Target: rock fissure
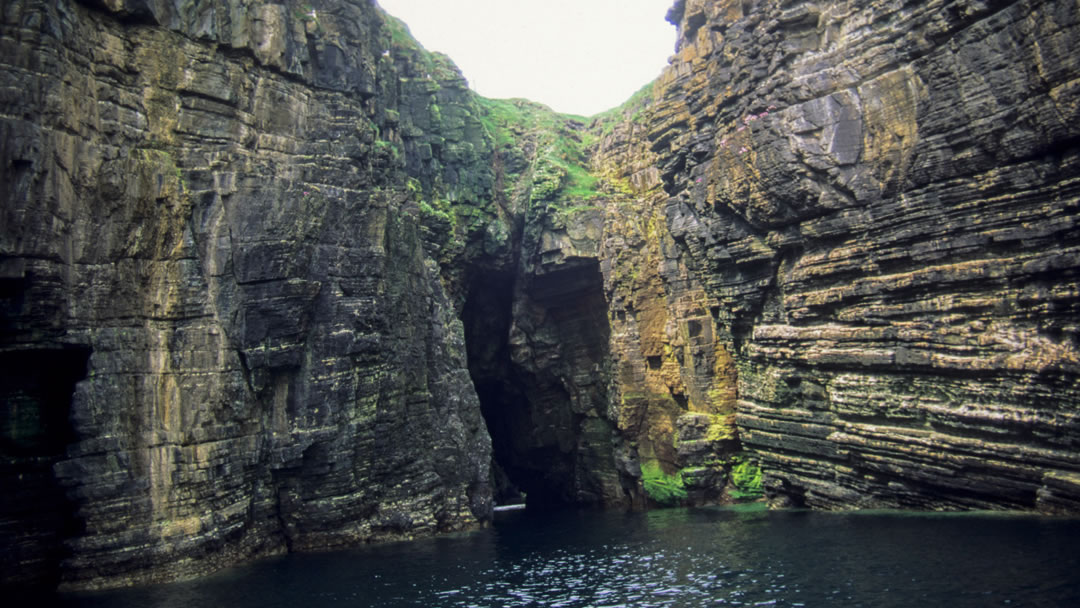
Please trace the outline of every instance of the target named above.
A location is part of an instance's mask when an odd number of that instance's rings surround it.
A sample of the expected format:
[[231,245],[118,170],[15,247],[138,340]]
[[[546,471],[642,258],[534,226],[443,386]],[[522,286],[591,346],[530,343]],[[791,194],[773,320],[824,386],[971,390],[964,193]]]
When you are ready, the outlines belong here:
[[668,69],[621,107],[588,119],[563,116],[530,101],[479,99],[447,56],[425,52],[402,24],[369,2],[120,0],[105,2],[18,0],[0,14],[0,387],[5,500],[0,511],[2,583],[94,588],[192,577],[258,556],[420,536],[490,524],[494,505],[524,499],[532,507],[591,505],[622,508],[726,502],[763,491],[769,502],[818,508],[1017,509],[1072,513],[1080,507],[1080,425],[1080,251],[1071,241],[1079,220],[1078,7],[1063,0],[904,3],[677,1],[667,15],[681,35]]

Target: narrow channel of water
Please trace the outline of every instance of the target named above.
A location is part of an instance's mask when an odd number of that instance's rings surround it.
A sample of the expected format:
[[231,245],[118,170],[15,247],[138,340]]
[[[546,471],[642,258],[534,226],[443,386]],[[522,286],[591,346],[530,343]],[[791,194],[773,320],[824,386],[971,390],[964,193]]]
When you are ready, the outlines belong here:
[[346,606],[365,607],[563,607],[836,606],[895,607],[1080,606],[1080,520],[997,514],[916,514],[892,512],[827,513],[800,511],[768,511],[752,506],[739,508],[672,509],[640,513],[578,512],[534,513],[519,511],[499,513],[495,527],[467,534],[330,553],[293,555],[271,559],[191,582],[59,598],[60,605],[94,607],[142,607],[313,608]]

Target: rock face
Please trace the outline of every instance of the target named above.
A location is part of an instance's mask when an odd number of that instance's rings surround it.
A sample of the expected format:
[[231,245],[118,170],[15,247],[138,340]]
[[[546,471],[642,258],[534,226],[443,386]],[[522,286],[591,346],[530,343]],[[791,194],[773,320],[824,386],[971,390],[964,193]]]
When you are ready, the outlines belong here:
[[1080,7],[1067,1],[794,2],[678,0],[669,15],[681,38],[665,74],[621,107],[591,119],[562,116],[524,100],[494,101],[475,97],[448,58],[421,50],[403,26],[366,0],[323,2],[120,0],[17,0],[0,10],[0,414],[0,567],[3,583],[92,588],[193,576],[257,556],[463,529],[490,521],[492,501],[526,496],[530,505],[585,504],[626,508],[666,501],[694,504],[729,500],[760,468],[772,503],[815,507],[1008,508],[1072,513],[1080,509],[1080,247],[1074,236],[1080,208],[1080,69],[1070,50],[1080,38]]
[[459,314],[424,246],[419,189],[466,192],[491,186],[489,168],[466,171],[482,129],[461,76],[445,61],[407,46],[401,26],[386,20],[370,2],[296,4],[131,2],[26,2],[6,3],[2,12],[2,242],[4,413],[2,569],[5,582],[59,582],[68,587],[94,587],[192,576],[246,558],[293,549],[318,549],[474,526],[490,520],[489,439],[469,376]]
[[1071,42],[1080,36],[1080,11],[1074,2],[743,2],[679,1],[668,17],[680,27],[680,49],[661,81],[647,137],[660,160],[668,228],[718,308],[717,322],[736,356],[739,440],[760,456],[769,495],[778,502],[820,507],[1007,508],[1075,511],[1080,494],[1077,421],[1080,387],[1078,203],[1079,67]]

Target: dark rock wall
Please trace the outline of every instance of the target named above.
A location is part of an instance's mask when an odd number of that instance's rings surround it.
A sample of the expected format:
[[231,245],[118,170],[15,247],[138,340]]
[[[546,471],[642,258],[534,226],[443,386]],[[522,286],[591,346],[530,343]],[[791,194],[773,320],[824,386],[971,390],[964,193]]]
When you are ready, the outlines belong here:
[[625,106],[584,123],[526,102],[476,99],[448,58],[421,50],[403,26],[365,0],[331,1],[13,0],[0,8],[0,431],[0,529],[2,582],[98,587],[192,576],[252,557],[467,528],[490,520],[493,478],[505,497],[524,489],[531,503],[646,506],[643,471],[681,476],[690,503],[728,500],[733,466],[759,460],[772,502],[817,507],[1012,508],[1075,512],[1080,501],[1080,342],[1078,66],[1070,50],[1080,34],[1080,11],[1074,1],[795,2],[678,0],[669,14],[681,35],[669,69]]
[[680,0],[669,17],[681,27],[678,53],[660,81],[649,135],[667,195],[666,220],[672,235],[719,308],[718,328],[730,334],[738,370],[738,425],[741,442],[760,456],[773,499],[816,507],[1009,508],[1075,511],[1080,494],[1078,446],[1080,276],[1076,225],[1080,212],[1077,80],[1080,68],[1072,48],[1080,32],[1080,11],[1074,1],[790,2]]
[[615,465],[620,436],[610,408],[610,324],[599,251],[604,209],[596,204],[601,192],[575,190],[573,173],[584,174],[578,153],[584,145],[584,124],[526,100],[487,101],[487,118],[496,142],[493,163],[496,185],[492,199],[503,227],[500,234],[491,223],[467,254],[470,296],[463,311],[472,373],[493,440],[495,462],[532,506],[586,505],[620,507],[631,505],[641,490],[635,486],[638,470],[629,477]]
[[[29,385],[65,384],[68,399],[16,387],[5,405],[5,495],[10,462],[31,459],[42,477],[52,468],[62,488],[18,481],[20,506],[4,502],[2,569],[5,582],[54,580],[61,571],[65,587],[89,587],[192,576],[246,558],[293,549],[313,549],[469,527],[490,519],[489,440],[468,373],[457,304],[444,289],[439,266],[428,256],[419,199],[424,188],[464,198],[491,178],[485,165],[466,172],[479,131],[459,73],[412,48],[369,2],[288,3],[6,2],[2,10],[0,111],[4,360],[39,366],[20,374]],[[26,519],[46,510],[62,523],[33,539],[21,530]],[[82,353],[81,357],[47,357],[60,351]]]

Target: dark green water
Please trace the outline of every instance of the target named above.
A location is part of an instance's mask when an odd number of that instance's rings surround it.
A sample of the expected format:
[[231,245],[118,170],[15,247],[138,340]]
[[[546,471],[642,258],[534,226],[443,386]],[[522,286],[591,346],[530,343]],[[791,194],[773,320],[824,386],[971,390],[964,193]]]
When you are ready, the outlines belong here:
[[570,512],[535,514],[523,512],[500,513],[494,528],[452,537],[376,546],[334,553],[295,555],[264,561],[193,582],[61,598],[61,606],[148,607],[315,608],[335,606],[497,607],[724,606],[891,607],[1080,606],[1080,520],[985,514],[824,513],[711,508],[665,510],[642,513]]

